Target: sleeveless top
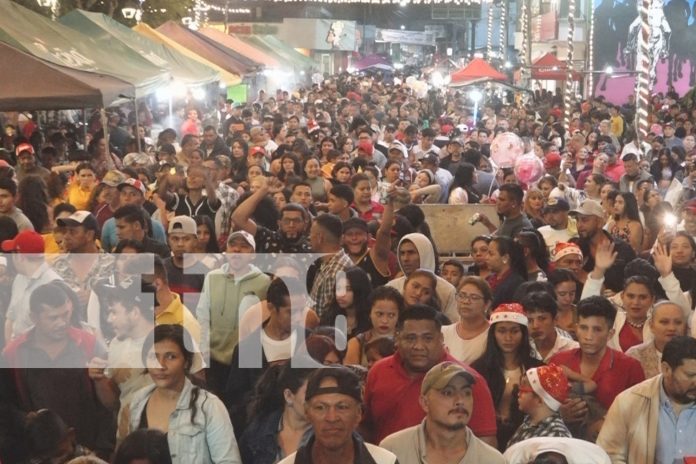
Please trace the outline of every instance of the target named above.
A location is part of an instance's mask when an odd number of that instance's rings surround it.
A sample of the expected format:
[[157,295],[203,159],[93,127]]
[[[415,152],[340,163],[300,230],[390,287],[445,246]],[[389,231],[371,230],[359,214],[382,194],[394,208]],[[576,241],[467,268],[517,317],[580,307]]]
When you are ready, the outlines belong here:
[[369,249],[364,256],[360,260],[357,264],[357,266],[363,269],[367,274],[372,284],[373,288],[379,286],[386,285],[391,279],[391,275],[384,276],[375,266],[370,254]]

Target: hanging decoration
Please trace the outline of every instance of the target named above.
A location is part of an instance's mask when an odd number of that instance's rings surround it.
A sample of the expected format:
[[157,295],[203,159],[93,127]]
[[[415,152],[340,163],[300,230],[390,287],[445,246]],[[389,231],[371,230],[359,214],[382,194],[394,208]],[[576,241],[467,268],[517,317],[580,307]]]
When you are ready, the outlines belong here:
[[642,0],[640,6],[640,29],[637,59],[637,69],[638,73],[636,81],[636,123],[639,140],[644,140],[648,133],[648,115],[650,91],[652,83],[650,77],[651,60],[649,46],[651,32],[649,18],[649,12],[651,4],[651,0]]
[[567,133],[570,133],[571,118],[574,101],[574,75],[573,71],[574,49],[575,22],[576,0],[569,0],[568,25],[567,50],[566,73],[566,77],[564,97],[564,123]]
[[500,3],[500,19],[499,23],[500,31],[500,59],[505,62],[507,55],[507,41],[508,43],[507,34],[507,0],[502,0]]
[[487,27],[487,59],[491,60],[493,51],[493,25],[494,21],[493,14],[493,2],[491,1],[488,6]]

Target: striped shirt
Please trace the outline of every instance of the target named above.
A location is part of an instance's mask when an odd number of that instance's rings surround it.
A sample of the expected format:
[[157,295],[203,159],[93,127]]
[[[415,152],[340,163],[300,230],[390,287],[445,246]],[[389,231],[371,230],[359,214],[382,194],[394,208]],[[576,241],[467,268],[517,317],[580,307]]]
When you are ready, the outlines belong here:
[[560,416],[557,412],[552,414],[537,424],[532,424],[529,416],[526,416],[524,421],[518,428],[508,443],[508,448],[516,443],[530,438],[539,437],[573,437]]

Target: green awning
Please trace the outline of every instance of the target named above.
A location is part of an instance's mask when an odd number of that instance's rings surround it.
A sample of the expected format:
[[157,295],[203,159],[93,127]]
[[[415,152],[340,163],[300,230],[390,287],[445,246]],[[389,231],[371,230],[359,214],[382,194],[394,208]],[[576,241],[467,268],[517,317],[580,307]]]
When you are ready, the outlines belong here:
[[170,73],[164,69],[155,65],[118,41],[96,40],[73,29],[27,9],[12,1],[4,0],[0,2],[0,41],[36,57],[58,65],[82,71],[108,75],[133,85],[136,96],[140,97],[154,92],[159,88],[169,85],[171,78]]
[[218,72],[187,57],[166,45],[154,42],[103,14],[88,12],[81,10],[75,10],[60,18],[61,23],[87,35],[99,42],[111,42],[116,40],[160,68],[168,70],[174,79],[188,85],[204,85],[221,80]]
[[233,36],[276,56],[282,61],[291,65],[298,71],[310,68],[317,67],[317,62],[299,52],[276,37],[271,35],[239,35],[233,35]]

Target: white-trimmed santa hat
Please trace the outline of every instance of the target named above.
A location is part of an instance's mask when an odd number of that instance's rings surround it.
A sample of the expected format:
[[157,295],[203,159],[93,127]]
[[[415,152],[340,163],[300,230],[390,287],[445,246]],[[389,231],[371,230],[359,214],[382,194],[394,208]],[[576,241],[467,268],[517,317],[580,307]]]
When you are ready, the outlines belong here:
[[562,258],[566,256],[574,254],[579,255],[581,260],[583,259],[583,255],[581,249],[577,244],[568,242],[558,242],[555,246],[552,256],[552,262],[557,262]]
[[531,387],[547,406],[554,411],[558,411],[562,403],[567,399],[569,388],[569,384],[568,379],[561,367],[551,364],[551,365],[528,369],[526,375]]
[[523,307],[517,303],[500,304],[492,313],[490,317],[490,322],[491,324],[499,322],[514,322],[528,327],[528,319]]

